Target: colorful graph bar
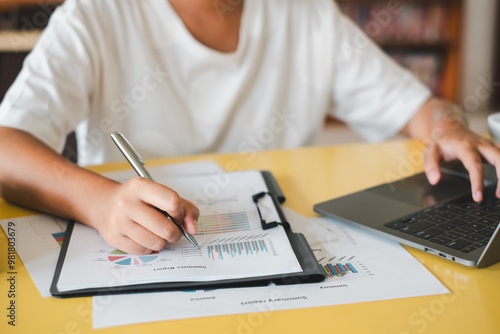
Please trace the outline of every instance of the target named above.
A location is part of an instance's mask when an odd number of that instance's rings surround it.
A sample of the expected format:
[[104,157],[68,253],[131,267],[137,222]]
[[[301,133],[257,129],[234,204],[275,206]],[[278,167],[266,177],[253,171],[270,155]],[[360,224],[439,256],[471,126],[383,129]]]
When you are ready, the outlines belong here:
[[60,232],[58,233],[53,233],[52,235],[56,241],[59,245],[60,246],[62,246],[65,234],[65,232]]
[[342,277],[350,273],[354,274],[359,273],[351,263],[341,264],[342,263],[333,264],[329,264],[331,263],[324,265],[323,266],[325,271],[329,278],[336,277]]
[[219,214],[203,215],[199,217],[198,222],[198,228],[197,235],[220,233],[229,232],[246,231],[251,230],[251,226],[246,212],[242,211],[242,212],[225,213]]
[[210,245],[207,246],[208,254],[209,258],[214,259],[223,260],[228,257],[233,258],[241,256],[246,256],[259,255],[263,254],[268,253],[268,249],[264,240],[254,240],[256,241],[251,241],[231,243],[224,244]]

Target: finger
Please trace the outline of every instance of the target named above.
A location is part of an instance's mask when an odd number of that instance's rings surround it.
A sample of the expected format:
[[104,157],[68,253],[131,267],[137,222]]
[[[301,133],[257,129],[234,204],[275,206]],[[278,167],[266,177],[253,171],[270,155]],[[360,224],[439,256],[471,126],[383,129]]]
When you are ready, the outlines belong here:
[[[178,241],[182,235],[180,229],[160,210],[142,202],[137,202],[137,204],[130,207],[129,210],[129,218],[137,224],[160,239],[165,241],[172,242],[172,243]],[[140,244],[146,247],[152,247],[152,245],[148,243],[142,243]],[[133,235],[126,234],[134,240],[136,240]],[[156,250],[158,248],[150,248]],[[160,249],[164,247],[163,245]]]
[[480,154],[484,157],[486,161],[495,167],[498,182],[497,184],[496,193],[495,191],[496,196],[500,198],[500,151],[497,146],[493,143],[488,144],[490,145],[485,145],[478,148]]
[[199,209],[192,203],[186,200],[183,200],[184,210],[185,214],[184,219],[184,226],[187,232],[194,235],[197,231],[198,220],[199,216]]
[[152,253],[152,250],[137,243],[128,237],[124,235],[120,235],[115,237],[113,241],[106,241],[109,245],[122,251],[131,254],[137,254],[139,255],[144,254],[148,254]]
[[438,149],[438,146],[434,144],[429,144],[423,152],[424,168],[425,173],[428,180],[431,185],[435,185],[439,182],[441,175],[439,168],[439,163],[441,159],[441,155]]
[[486,142],[479,145],[478,145],[477,149],[480,155],[489,163],[497,167],[500,162],[500,151],[498,147],[492,143]]
[[182,200],[178,193],[171,189],[163,185],[147,179],[144,179],[144,185],[140,187],[138,194],[142,201],[150,205],[166,212],[174,221],[174,222],[179,224],[183,222],[184,218],[184,209]]
[[457,156],[462,162],[464,166],[468,171],[471,185],[472,196],[475,202],[479,202],[483,200],[483,180],[484,174],[482,162],[481,157],[478,151],[469,147],[461,150],[457,151]]
[[137,223],[131,222],[131,224],[127,224],[123,231],[123,235],[124,235],[137,244],[149,250],[158,251],[164,248],[167,242],[167,240],[160,237],[143,226]]

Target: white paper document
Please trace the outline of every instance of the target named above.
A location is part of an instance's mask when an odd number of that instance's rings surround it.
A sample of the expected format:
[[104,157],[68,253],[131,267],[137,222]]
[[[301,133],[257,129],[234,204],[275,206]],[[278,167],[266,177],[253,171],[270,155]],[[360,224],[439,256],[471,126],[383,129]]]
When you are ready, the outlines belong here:
[[38,214],[30,216],[14,218],[0,221],[3,228],[7,233],[7,227],[9,223],[15,224],[13,227],[16,231],[16,251],[23,262],[31,277],[43,298],[51,296],[49,289],[51,284],[54,272],[67,225],[67,221],[62,219],[47,215]]
[[301,268],[294,254],[285,232],[281,226],[265,232],[243,232],[196,236],[201,249],[197,249],[184,239],[161,250],[147,255],[132,255],[109,247],[94,229],[81,224],[76,224],[70,246],[58,284],[59,291],[68,291],[89,288],[113,287],[147,283],[180,282],[189,281],[211,281],[252,277],[256,277],[286,273],[300,272]]
[[[7,224],[12,221],[15,225],[16,233],[16,251],[23,262],[32,279],[43,297],[51,297],[50,287],[67,224],[66,220],[42,214],[13,218],[0,221],[0,225],[7,231]],[[213,161],[205,160],[201,161],[165,165],[149,168],[150,173],[157,178],[162,178],[173,175],[186,175],[190,174],[222,172],[222,168]],[[105,174],[106,176],[118,181],[123,182],[138,175],[131,169],[115,172]]]
[[94,327],[98,328],[146,322],[221,315],[249,313],[343,304],[449,293],[447,289],[424,267],[399,244],[343,224],[327,218],[306,218],[286,208],[284,212],[294,231],[304,233],[320,263],[330,275],[323,283],[248,288],[168,292],[94,297]]
[[[260,171],[252,170],[233,173],[217,173],[157,178],[156,181],[175,189],[183,197],[195,203],[200,209],[201,214],[198,221],[198,231],[195,237],[201,248],[197,249],[184,238],[173,244],[168,244],[163,250],[146,255],[138,255],[128,254],[108,246],[95,229],[78,223],[74,227],[57,285],[58,290],[62,292],[90,288],[101,288],[150,283],[213,281],[303,272],[284,229],[281,225],[267,230],[262,229],[256,205],[253,200],[253,194],[270,191]],[[258,202],[261,213],[265,221],[280,221],[279,214],[270,196],[265,196]]]

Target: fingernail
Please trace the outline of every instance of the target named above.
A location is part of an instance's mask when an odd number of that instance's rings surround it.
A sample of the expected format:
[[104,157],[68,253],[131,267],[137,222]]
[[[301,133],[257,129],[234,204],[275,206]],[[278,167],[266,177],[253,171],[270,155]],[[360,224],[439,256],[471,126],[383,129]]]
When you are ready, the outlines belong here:
[[474,199],[477,203],[478,202],[482,201],[482,192],[480,191],[476,191],[474,194]]
[[438,181],[439,177],[439,173],[437,171],[433,170],[434,171],[429,172],[428,176],[429,182],[433,185],[435,185]]

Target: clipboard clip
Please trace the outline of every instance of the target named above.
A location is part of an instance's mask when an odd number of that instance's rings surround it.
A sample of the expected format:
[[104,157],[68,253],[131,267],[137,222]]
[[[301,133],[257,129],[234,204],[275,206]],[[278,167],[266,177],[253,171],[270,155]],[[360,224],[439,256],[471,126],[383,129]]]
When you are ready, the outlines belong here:
[[[268,192],[261,192],[252,196],[253,202],[255,203],[259,216],[261,223],[262,229],[265,230],[276,227],[276,226],[281,225],[287,230],[290,229],[290,225],[285,219],[283,214],[281,211],[277,198],[272,193]],[[271,197],[271,198],[280,218],[281,222],[274,221],[268,222],[263,218],[259,205],[259,200],[265,197],[266,195]]]

